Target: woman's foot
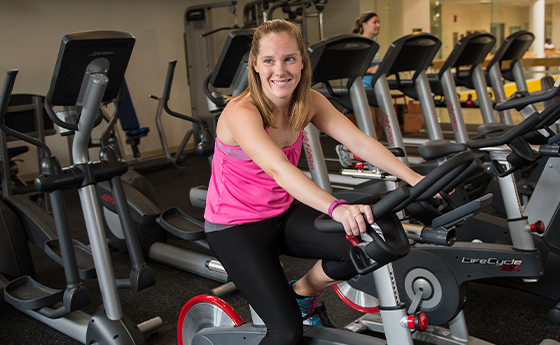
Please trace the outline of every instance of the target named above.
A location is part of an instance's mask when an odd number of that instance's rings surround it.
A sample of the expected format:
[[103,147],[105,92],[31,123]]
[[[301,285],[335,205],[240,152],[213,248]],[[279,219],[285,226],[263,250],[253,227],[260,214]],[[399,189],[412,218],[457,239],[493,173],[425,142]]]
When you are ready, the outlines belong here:
[[353,154],[348,150],[346,150],[342,144],[340,144],[336,146],[336,151],[340,162],[343,167],[348,168],[352,167],[352,160]]
[[[305,325],[309,325],[327,327],[334,327],[326,312],[326,308],[323,303],[320,307],[317,304],[317,299],[322,292],[314,296],[301,298],[296,298],[299,307],[302,314],[303,324]],[[291,287],[296,281],[294,280],[289,283]]]

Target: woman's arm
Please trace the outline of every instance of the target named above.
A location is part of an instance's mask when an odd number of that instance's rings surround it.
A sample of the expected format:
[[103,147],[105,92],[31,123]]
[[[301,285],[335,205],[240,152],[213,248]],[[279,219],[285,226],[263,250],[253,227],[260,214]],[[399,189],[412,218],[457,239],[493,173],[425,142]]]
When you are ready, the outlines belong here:
[[[218,138],[227,145],[240,146],[247,155],[285,190],[299,201],[324,213],[328,213],[329,208],[336,198],[319,187],[299,169],[289,162],[283,151],[270,137],[264,130],[262,120],[256,108],[248,102],[240,102],[229,103],[220,117],[217,129]],[[373,224],[373,216],[369,207],[362,205],[339,205],[333,211],[333,218],[344,225],[347,235],[357,235],[366,231],[366,225],[361,214],[366,214],[368,221]]]
[[352,153],[376,167],[401,179],[413,186],[424,177],[413,171],[376,140],[360,131],[355,125],[337,110],[332,105],[326,98],[315,91],[313,99],[316,104],[314,108],[315,112],[312,122],[314,125],[328,135],[346,146]]

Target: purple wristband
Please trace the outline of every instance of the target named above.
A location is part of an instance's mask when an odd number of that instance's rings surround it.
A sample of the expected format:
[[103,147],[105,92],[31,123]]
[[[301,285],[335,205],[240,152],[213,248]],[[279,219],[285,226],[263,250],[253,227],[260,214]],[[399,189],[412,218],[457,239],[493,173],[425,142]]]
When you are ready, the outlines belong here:
[[332,213],[335,208],[340,205],[347,204],[348,204],[348,202],[342,199],[338,199],[340,200],[336,200],[331,203],[328,209],[328,214],[332,219]]

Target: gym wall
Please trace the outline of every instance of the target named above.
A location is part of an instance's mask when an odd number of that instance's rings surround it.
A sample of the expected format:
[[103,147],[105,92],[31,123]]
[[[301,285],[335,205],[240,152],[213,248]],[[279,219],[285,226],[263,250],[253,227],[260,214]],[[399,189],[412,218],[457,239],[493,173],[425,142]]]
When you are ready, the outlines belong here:
[[[188,113],[190,108],[190,98],[187,80],[183,35],[184,31],[183,15],[186,7],[207,3],[217,2],[217,0],[180,1],[176,0],[115,0],[52,0],[46,1],[24,0],[0,0],[0,71],[3,76],[8,69],[18,69],[19,73],[13,93],[31,93],[45,95],[48,90],[62,37],[68,33],[92,30],[113,30],[131,32],[137,40],[126,74],[127,82],[141,126],[151,127],[152,132],[143,139],[140,147],[142,152],[157,153],[161,148],[155,128],[154,118],[157,102],[148,98],[149,94],[162,95],[168,60],[178,59],[170,103],[170,107],[176,111]],[[332,0],[325,7],[325,36],[351,32],[353,20],[360,15],[360,3],[374,3],[374,1],[354,0],[340,1]],[[166,116],[164,124],[170,147],[178,146],[184,133],[192,126],[188,123]],[[47,138],[47,143],[64,166],[68,164],[68,151],[66,139],[56,135]],[[25,162],[19,164],[22,177],[34,177],[38,170],[35,150],[31,149],[27,154],[20,156]],[[234,24],[233,17],[224,9],[215,27],[230,26]],[[241,26],[243,6],[252,0],[237,0],[237,21]],[[125,153],[131,154],[130,149],[125,146]],[[10,146],[22,144],[13,141]],[[112,106],[106,111],[112,114]],[[98,154],[92,150],[92,158]]]

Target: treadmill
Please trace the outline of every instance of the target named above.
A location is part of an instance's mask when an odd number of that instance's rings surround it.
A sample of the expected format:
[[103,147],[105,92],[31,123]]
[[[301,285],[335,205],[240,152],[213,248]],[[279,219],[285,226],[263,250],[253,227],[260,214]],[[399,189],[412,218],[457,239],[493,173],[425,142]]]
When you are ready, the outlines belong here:
[[[523,71],[521,60],[533,42],[535,38],[534,34],[526,30],[521,30],[507,37],[503,42],[486,68],[486,76],[488,84],[492,87],[495,97],[496,104],[506,101],[506,97],[503,80],[515,81],[518,91],[527,91],[527,86]],[[510,110],[499,111],[499,113],[502,124],[509,125],[513,125]],[[509,67],[502,67],[504,61],[510,61]]]
[[[464,122],[460,103],[456,91],[456,86],[461,86],[476,90],[477,98],[479,102],[483,120],[484,123],[491,123],[496,121],[496,118],[491,99],[487,91],[487,85],[482,65],[486,57],[494,46],[496,41],[495,37],[489,33],[481,32],[476,32],[465,37],[458,41],[453,50],[441,68],[438,74],[428,76],[431,89],[435,95],[444,96],[448,110],[456,142],[464,143],[468,140],[467,127]],[[455,67],[455,74],[451,71]]]
[[[371,137],[375,138],[375,132],[369,109],[366,93],[362,82],[362,78],[379,48],[378,44],[374,41],[359,35],[351,34],[342,34],[325,39],[310,46],[308,52],[313,73],[312,78],[312,85],[322,84],[323,88],[316,88],[316,91],[320,92],[334,104],[354,111],[358,128]],[[332,174],[328,171],[318,130],[311,123],[304,128],[303,151],[307,164],[300,162],[299,166],[322,188],[330,193],[335,189],[340,191],[345,190],[352,190],[353,192],[343,197],[347,200],[352,200],[356,198],[355,189],[367,189],[376,182],[368,179],[357,179],[346,176],[342,176],[337,172]],[[346,88],[333,88],[332,83],[341,80],[346,80]],[[369,195],[372,193],[365,191],[361,196]]]

